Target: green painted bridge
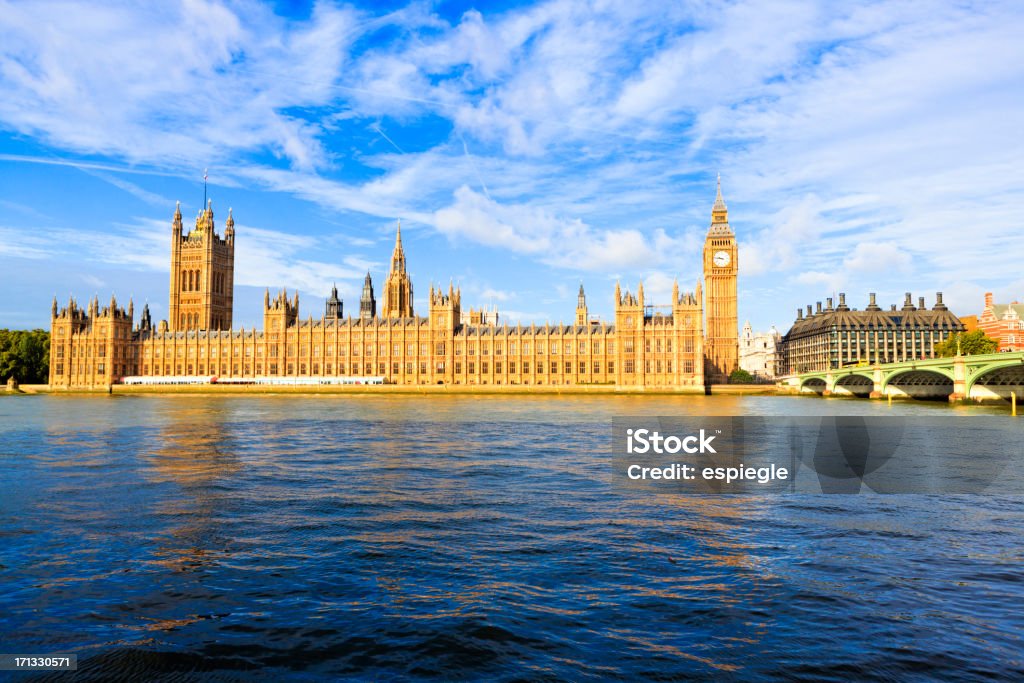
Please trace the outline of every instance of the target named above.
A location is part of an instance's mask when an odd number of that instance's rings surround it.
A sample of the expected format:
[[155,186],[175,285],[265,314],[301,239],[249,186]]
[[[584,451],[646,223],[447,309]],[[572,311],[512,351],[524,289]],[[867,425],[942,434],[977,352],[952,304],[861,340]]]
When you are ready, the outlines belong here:
[[975,401],[1009,400],[1014,393],[1020,401],[1024,396],[1024,352],[1015,352],[915,360],[896,363],[839,368],[787,376],[778,379],[781,391],[793,393],[880,398],[891,396],[895,398],[948,398],[951,402],[968,400]]

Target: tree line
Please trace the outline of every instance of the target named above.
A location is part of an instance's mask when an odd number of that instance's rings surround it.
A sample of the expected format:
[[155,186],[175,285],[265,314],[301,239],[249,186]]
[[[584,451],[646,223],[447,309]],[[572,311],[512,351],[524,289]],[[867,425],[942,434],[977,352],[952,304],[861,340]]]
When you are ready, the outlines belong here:
[[48,382],[50,337],[49,332],[40,329],[30,330],[18,330],[0,329],[0,380],[4,385],[12,376],[21,384],[44,384]]
[[964,355],[994,354],[998,349],[998,341],[988,336],[983,330],[978,329],[970,332],[953,334],[945,341],[935,345],[934,350],[935,357],[954,357],[958,352]]

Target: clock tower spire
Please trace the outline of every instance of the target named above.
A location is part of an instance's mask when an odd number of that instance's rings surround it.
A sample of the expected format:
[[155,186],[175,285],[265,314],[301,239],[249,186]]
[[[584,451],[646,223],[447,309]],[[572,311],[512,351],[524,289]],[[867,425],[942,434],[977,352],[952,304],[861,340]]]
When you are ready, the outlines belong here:
[[738,250],[735,236],[728,221],[728,210],[722,196],[720,175],[719,174],[711,222],[705,241],[703,263],[706,325],[705,354],[705,376],[709,383],[724,383],[738,366],[738,323],[737,300]]

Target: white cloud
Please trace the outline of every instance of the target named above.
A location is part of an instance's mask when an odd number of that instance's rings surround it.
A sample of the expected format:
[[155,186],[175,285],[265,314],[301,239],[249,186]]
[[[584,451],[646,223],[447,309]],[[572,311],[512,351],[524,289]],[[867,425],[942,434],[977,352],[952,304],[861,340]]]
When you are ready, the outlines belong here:
[[824,301],[826,297],[842,290],[847,280],[845,274],[838,272],[805,271],[795,277],[796,282],[807,286],[807,298],[817,301]]
[[[6,94],[0,101],[0,119],[19,132],[40,136],[56,146],[86,153],[100,153],[138,162],[194,166],[193,159],[224,160],[235,150],[265,150],[285,157],[297,168],[310,168],[326,161],[316,125],[284,113],[290,107],[325,105],[333,96],[332,84],[339,73],[357,18],[352,11],[319,4],[308,22],[288,24],[260,5],[246,2],[237,12],[219,3],[189,0],[179,5],[164,4],[158,11],[146,11],[143,7],[57,3],[3,4],[0,27],[6,38],[0,46],[0,75]],[[46,26],[46,39],[39,39],[39,26]]]
[[478,296],[482,300],[490,302],[492,301],[503,302],[516,298],[514,293],[488,287],[481,291]]
[[659,262],[663,256],[661,249],[668,249],[674,243],[663,231],[657,232],[653,243],[638,230],[596,230],[577,219],[561,218],[542,208],[534,206],[501,204],[462,185],[455,193],[453,204],[436,212],[432,220],[438,230],[450,238],[464,238],[477,243],[535,256],[546,263],[572,269],[603,271],[625,267],[637,267]]
[[[810,0],[762,3],[741,0],[709,11],[704,3],[603,3],[557,0],[445,18],[443,6],[415,3],[385,15],[318,2],[308,18],[289,19],[248,0],[232,4],[192,0],[165,7],[0,2],[0,125],[59,153],[48,163],[84,166],[145,201],[162,201],[152,185],[125,182],[124,172],[158,172],[193,177],[205,166],[216,166],[222,183],[290,195],[337,213],[406,220],[418,227],[554,269],[552,280],[583,270],[640,275],[698,269],[714,170],[722,170],[738,237],[744,290],[774,292],[764,311],[788,308],[846,282],[859,289],[977,288],[1015,281],[1019,268],[1023,141],[1018,130],[1024,107],[1024,15],[1018,3],[948,4],[828,3]],[[281,249],[274,236],[252,233],[246,254],[259,265],[243,278],[254,282],[262,274],[309,289],[374,264],[350,253],[335,267],[305,242]],[[107,235],[119,248],[139,247],[130,267],[166,266],[166,248],[122,233]],[[0,247],[5,255],[30,259],[50,247],[27,239]],[[63,228],[67,241],[95,260],[89,238]],[[355,248],[369,247],[381,239],[370,227],[363,235],[347,235]]]
[[844,259],[841,267],[855,275],[885,273],[891,274],[904,273],[910,269],[912,256],[893,242],[863,242],[858,244],[851,255]]

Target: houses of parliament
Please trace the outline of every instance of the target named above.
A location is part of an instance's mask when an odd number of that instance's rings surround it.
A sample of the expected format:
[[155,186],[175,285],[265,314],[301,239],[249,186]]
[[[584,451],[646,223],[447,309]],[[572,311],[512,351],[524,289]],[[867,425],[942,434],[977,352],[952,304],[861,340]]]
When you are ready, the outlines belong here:
[[169,318],[154,325],[147,304],[136,322],[133,303],[121,307],[113,296],[103,307],[95,297],[83,309],[73,298],[62,309],[54,299],[51,320],[50,388],[96,388],[138,379],[206,378],[239,383],[285,381],[296,384],[321,384],[345,378],[406,385],[610,385],[623,389],[661,388],[693,391],[725,380],[738,363],[737,246],[719,184],[703,252],[703,281],[684,294],[675,283],[668,305],[654,305],[646,298],[642,281],[634,292],[614,286],[614,322],[590,317],[586,295],[581,284],[572,323],[503,325],[480,309],[463,310],[461,288],[429,289],[426,314],[414,312],[413,292],[399,225],[379,307],[370,273],[366,274],[357,314],[346,317],[335,287],[321,316],[301,318],[298,292],[264,295],[262,330],[232,328],[235,239],[234,218],[229,210],[222,235],[218,234],[210,201],[186,230],[179,204],[172,221]]

